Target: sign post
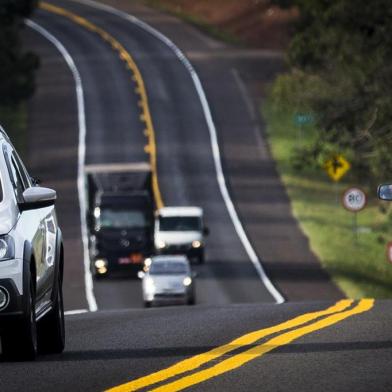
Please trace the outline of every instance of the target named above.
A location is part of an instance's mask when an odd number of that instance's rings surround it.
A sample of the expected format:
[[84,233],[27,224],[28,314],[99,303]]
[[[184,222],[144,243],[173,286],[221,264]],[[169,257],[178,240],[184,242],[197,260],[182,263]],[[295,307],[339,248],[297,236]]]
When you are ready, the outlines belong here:
[[297,127],[298,131],[297,132],[297,139],[298,143],[299,143],[303,136],[304,128],[303,130],[304,125],[310,124],[314,122],[314,117],[312,113],[299,112],[294,114],[294,122]]
[[355,242],[357,242],[357,213],[365,208],[367,200],[365,192],[358,188],[350,188],[345,191],[343,195],[342,201],[343,205],[348,211],[353,212],[353,218],[352,225],[354,237]]

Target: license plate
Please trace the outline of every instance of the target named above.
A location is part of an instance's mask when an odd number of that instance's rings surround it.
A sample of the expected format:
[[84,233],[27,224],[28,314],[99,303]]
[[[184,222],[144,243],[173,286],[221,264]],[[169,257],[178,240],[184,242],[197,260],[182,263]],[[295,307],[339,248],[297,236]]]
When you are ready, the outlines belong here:
[[136,254],[132,254],[127,257],[123,257],[118,259],[118,264],[122,265],[135,264],[142,264],[144,260],[144,259],[143,255],[139,253],[134,253]]
[[132,262],[130,258],[128,257],[122,257],[124,258],[119,258],[118,260],[118,264],[123,265],[132,264]]

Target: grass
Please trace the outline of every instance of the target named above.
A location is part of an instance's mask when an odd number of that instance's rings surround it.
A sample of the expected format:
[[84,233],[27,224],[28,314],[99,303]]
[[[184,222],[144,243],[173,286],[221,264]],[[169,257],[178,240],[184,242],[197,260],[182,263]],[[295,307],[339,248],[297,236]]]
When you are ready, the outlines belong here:
[[207,21],[200,17],[183,11],[180,7],[176,7],[165,2],[161,0],[143,0],[144,3],[149,6],[165,12],[168,12],[183,20],[188,23],[193,25],[202,31],[206,33],[212,37],[222,41],[229,44],[236,45],[240,45],[244,46],[245,44],[239,37],[227,31],[212,25]]
[[18,107],[0,107],[0,124],[6,131],[19,154],[24,157],[26,153],[27,133],[27,114],[26,107],[23,103]]
[[[272,153],[277,162],[278,168],[291,200],[293,213],[298,220],[301,228],[309,239],[312,250],[319,258],[323,266],[330,274],[335,283],[345,292],[348,297],[357,298],[369,297],[376,298],[392,298],[392,264],[388,263],[386,257],[386,244],[392,237],[392,222],[387,213],[390,206],[377,200],[375,196],[375,189],[369,189],[366,183],[362,184],[352,183],[348,174],[346,181],[336,185],[332,183],[321,167],[308,168],[302,171],[294,170],[292,163],[293,151],[299,146],[305,146],[310,143],[316,131],[313,125],[306,125],[301,132],[295,126],[293,120],[294,113],[275,113],[267,103],[262,112],[268,124],[268,132]],[[358,233],[356,237],[353,231],[353,213],[346,211],[340,203],[340,196],[345,189],[355,185],[368,190],[369,200],[366,208],[357,214]]]

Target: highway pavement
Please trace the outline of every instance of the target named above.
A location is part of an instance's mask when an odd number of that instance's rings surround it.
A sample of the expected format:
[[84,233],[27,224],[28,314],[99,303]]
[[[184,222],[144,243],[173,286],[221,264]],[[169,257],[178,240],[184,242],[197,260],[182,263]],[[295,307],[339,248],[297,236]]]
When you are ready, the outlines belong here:
[[[294,303],[281,305],[255,304],[160,308],[145,310],[114,310],[66,317],[67,337],[67,349],[62,355],[40,357],[35,363],[0,363],[1,370],[0,387],[2,391],[98,391],[118,386],[139,379],[139,385],[125,386],[121,390],[150,390],[190,375],[192,384],[188,390],[203,391],[315,391],[339,391],[384,392],[392,389],[390,363],[392,358],[390,302],[377,301],[373,309],[351,316],[325,328],[301,336],[290,344],[281,344],[288,339],[283,336],[288,331],[298,332],[303,325],[313,327],[316,320],[331,320],[327,313],[314,320],[312,315],[298,321],[297,316],[328,309],[333,302]],[[214,368],[216,376],[207,373],[208,378],[199,383],[200,370],[207,370],[220,364],[221,368]],[[181,373],[172,366],[188,359],[180,364],[188,371]],[[256,341],[246,334],[257,330]],[[180,390],[172,385],[168,391]],[[355,309],[357,302],[347,309]],[[290,320],[290,325],[279,325]],[[275,325],[275,330],[264,330]],[[272,350],[263,355],[265,349]],[[256,353],[245,353],[256,349]],[[208,352],[207,356],[196,356]],[[216,346],[220,349],[211,352]],[[148,379],[141,378],[152,374]]]
[[[56,6],[65,7],[75,15],[83,17],[115,38],[134,59],[142,73],[148,94],[150,111],[153,119],[158,149],[158,180],[165,205],[195,205],[203,207],[210,234],[207,243],[207,260],[206,265],[195,267],[198,273],[196,291],[196,301],[200,304],[220,304],[250,302],[274,302],[275,300],[264,286],[248,256],[231,220],[218,185],[209,132],[204,112],[189,72],[173,51],[149,33],[139,27],[117,17],[76,3],[59,1]],[[33,20],[51,33],[66,47],[79,71],[84,90],[86,111],[86,163],[138,162],[150,160],[145,151],[147,139],[144,133],[146,125],[141,117],[140,96],[132,73],[118,56],[118,52],[99,35],[74,22],[71,14],[63,16],[41,9]],[[115,277],[94,282],[94,293],[99,309],[142,307],[140,281]],[[68,293],[65,285],[65,299],[74,292]]]
[[[391,330],[391,301],[337,300],[344,296],[331,283],[309,250],[306,240],[291,215],[288,202],[271,160],[253,104],[253,93],[247,84],[253,82],[255,58],[264,64],[263,83],[271,78],[282,60],[277,53],[244,53],[242,61],[236,51],[167,16],[148,9],[136,2],[108,1],[112,5],[137,14],[175,40],[196,63],[218,128],[218,139],[223,155],[224,169],[230,192],[252,244],[278,287],[291,302],[277,305],[276,299],[262,282],[233,224],[218,184],[209,128],[202,105],[189,71],[170,48],[136,23],[117,14],[78,1],[49,1],[59,9],[45,6],[35,14],[34,21],[61,42],[73,59],[83,85],[86,109],[86,163],[129,162],[151,159],[145,148],[149,139],[145,136],[146,118],[141,116],[140,90],[136,78],[107,37],[112,37],[136,61],[146,87],[156,140],[159,185],[166,205],[199,205],[204,207],[210,231],[206,264],[197,268],[197,305],[142,309],[140,281],[116,277],[94,283],[93,292],[99,311],[66,315],[67,349],[62,355],[42,356],[34,363],[0,363],[0,391],[95,391],[117,387],[112,391],[149,390],[246,391],[250,390],[283,391],[389,391],[392,387],[390,364],[392,359]],[[64,290],[67,311],[89,308],[86,293],[77,191],[78,114],[74,80],[59,51],[41,34],[29,29],[25,40],[41,55],[42,63],[37,94],[30,107],[32,128],[30,161],[35,172],[43,172],[44,183],[61,189],[58,209],[69,250],[66,260]],[[43,142],[57,139],[53,147],[43,148]],[[222,60],[226,71],[218,72]],[[45,161],[36,155],[41,150]]]

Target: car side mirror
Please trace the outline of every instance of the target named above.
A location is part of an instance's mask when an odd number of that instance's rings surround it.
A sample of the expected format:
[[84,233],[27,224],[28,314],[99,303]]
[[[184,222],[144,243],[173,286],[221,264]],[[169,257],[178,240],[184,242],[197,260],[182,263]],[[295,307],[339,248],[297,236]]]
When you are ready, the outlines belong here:
[[379,199],[388,201],[392,201],[392,184],[383,184],[378,187],[377,195],[378,194]]
[[145,275],[145,272],[141,271],[138,271],[137,275],[139,279],[143,279]]
[[210,232],[209,228],[205,227],[203,230],[203,234],[206,236],[207,236],[211,233]]
[[57,197],[56,191],[51,189],[37,186],[35,186],[26,189],[23,193],[23,201],[18,204],[21,211],[23,211],[41,208],[52,206],[54,205]]

